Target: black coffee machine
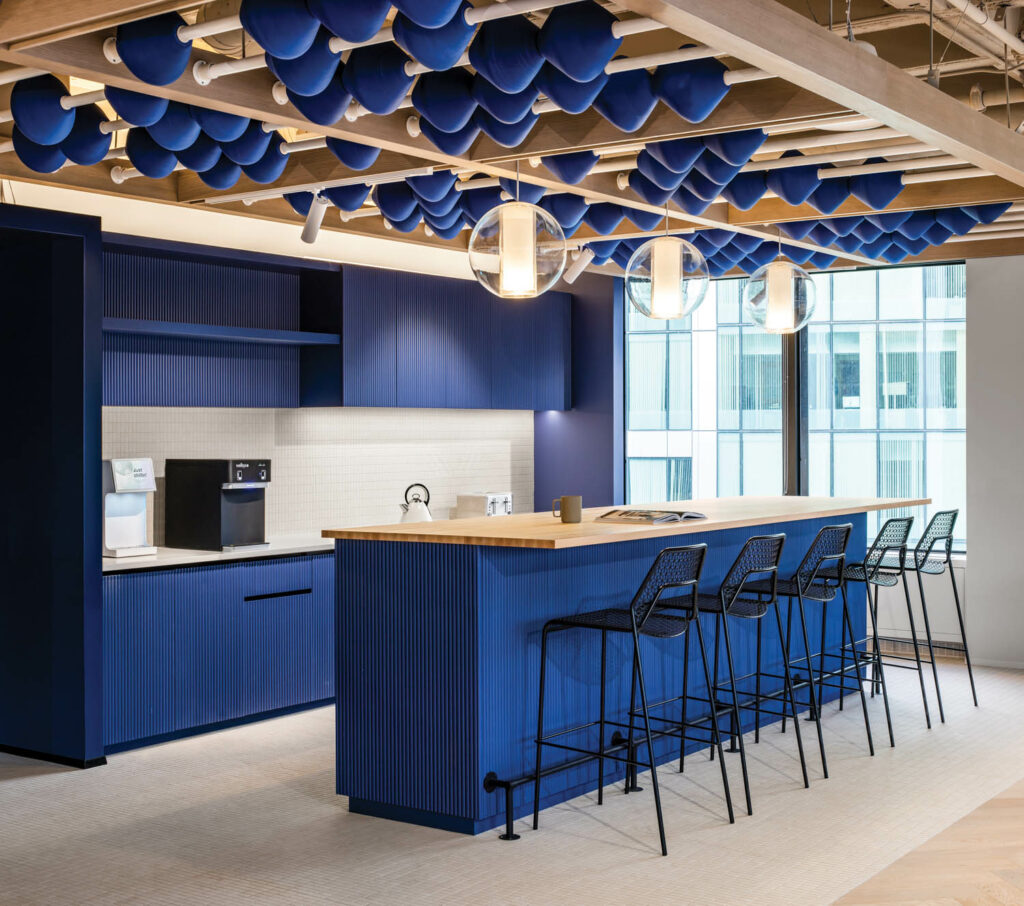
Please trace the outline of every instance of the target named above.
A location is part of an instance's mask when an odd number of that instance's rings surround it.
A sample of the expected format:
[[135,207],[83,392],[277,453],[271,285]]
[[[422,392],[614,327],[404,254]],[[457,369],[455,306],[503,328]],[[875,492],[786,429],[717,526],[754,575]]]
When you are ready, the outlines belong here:
[[263,459],[168,459],[165,468],[165,546],[175,548],[218,551],[268,546],[265,537],[265,492],[271,477],[271,461]]

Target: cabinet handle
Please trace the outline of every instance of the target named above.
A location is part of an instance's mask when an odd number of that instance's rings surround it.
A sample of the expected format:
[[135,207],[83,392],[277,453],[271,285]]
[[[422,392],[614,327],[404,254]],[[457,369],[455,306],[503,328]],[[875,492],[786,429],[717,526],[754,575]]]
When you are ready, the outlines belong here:
[[311,594],[312,588],[303,588],[288,591],[249,595],[244,597],[244,602],[249,602]]

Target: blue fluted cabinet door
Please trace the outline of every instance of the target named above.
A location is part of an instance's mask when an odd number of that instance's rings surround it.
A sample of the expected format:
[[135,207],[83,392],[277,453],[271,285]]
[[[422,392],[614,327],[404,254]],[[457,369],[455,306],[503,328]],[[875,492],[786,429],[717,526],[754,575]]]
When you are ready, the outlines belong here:
[[570,320],[571,296],[564,293],[550,292],[534,300],[496,300],[492,310],[491,336],[492,408],[503,409],[562,410],[570,408],[570,372],[571,350]]
[[397,398],[397,346],[396,313],[400,281],[405,276],[395,271],[345,266],[342,272],[343,293],[342,298],[343,321],[342,334],[343,405],[361,407],[393,407],[399,405]]

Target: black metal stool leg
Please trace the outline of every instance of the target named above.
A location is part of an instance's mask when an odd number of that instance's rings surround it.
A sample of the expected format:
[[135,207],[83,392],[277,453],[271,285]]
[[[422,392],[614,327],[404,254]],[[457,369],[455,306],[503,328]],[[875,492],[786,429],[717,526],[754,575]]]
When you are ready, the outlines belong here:
[[[824,685],[825,661],[825,654],[827,642],[826,638],[828,603],[821,601],[821,627],[818,666],[817,697],[819,716],[822,708]],[[845,692],[845,688],[842,684],[843,675],[841,673],[840,702],[840,709]],[[812,673],[809,657],[809,675]]]
[[931,722],[923,671],[923,667],[921,662],[916,627],[912,611],[912,606],[905,571],[902,576],[902,582],[904,589],[915,660],[918,673],[927,728],[931,730]]
[[662,855],[667,857],[667,847],[656,767],[656,762],[650,725],[647,698],[643,671],[640,657],[639,638],[634,628],[634,656],[637,667],[642,712],[649,758],[649,764],[660,838]]
[[[709,695],[713,704],[719,680],[719,654],[720,646],[719,629],[720,615],[716,613],[714,617],[714,642],[713,665],[713,673],[714,685],[712,689],[709,689]],[[715,751],[714,747],[709,747],[709,759],[714,761]],[[730,741],[731,747],[734,743],[734,740],[731,736]]]
[[607,645],[607,631],[601,630],[600,694],[599,739],[599,750],[600,754],[598,768],[598,804],[603,805],[604,773],[605,760],[603,756],[605,747],[606,675]]
[[[873,648],[872,657],[872,689],[876,683],[880,685],[884,706],[891,748],[895,746],[894,735],[890,708],[887,695],[887,688],[883,670],[881,666],[881,659],[880,642],[877,629],[877,616],[876,607],[869,583],[865,583],[866,592],[868,603],[868,612],[871,622]],[[853,657],[860,657],[855,650]]]
[[815,721],[824,778],[829,778],[820,715],[820,700],[816,695],[812,664],[802,595],[797,594],[798,612],[807,659],[808,673],[809,706],[812,717]]
[[[636,653],[634,652],[632,667],[629,720],[627,743],[627,759],[634,759],[635,750],[634,737],[636,702],[636,692],[638,665]],[[638,786],[635,765],[627,761],[624,793],[639,792],[643,789]]]
[[[684,762],[685,754],[688,689],[690,634],[686,632],[683,642],[683,680],[681,706],[681,714],[679,760],[679,772],[684,772],[685,766]],[[699,616],[693,621],[699,623]]]
[[[846,674],[845,666],[846,654],[845,643],[840,646],[840,673],[844,678]],[[839,704],[839,710],[843,710],[845,694],[845,686],[842,686]],[[846,589],[845,582],[841,582],[841,587],[843,598],[843,605],[845,610],[846,604]],[[850,641],[851,645],[851,649],[855,649],[855,637],[851,635]],[[856,664],[857,656],[855,652],[853,656]],[[825,619],[824,611],[821,619]],[[857,674],[859,677],[859,668]]]
[[702,629],[698,618],[693,621],[696,627],[704,676],[709,690],[709,698],[711,702],[711,724],[713,747],[717,747],[723,782],[723,786],[730,823],[735,823],[735,818],[727,770],[722,748],[721,737],[717,717],[717,705],[713,690]]
[[[783,650],[788,650],[791,636],[791,625],[792,607],[791,600],[787,599],[787,613],[786,626],[785,641],[783,645]],[[787,723],[787,714],[784,707],[781,724],[781,732],[785,734]]]
[[[735,670],[727,615],[721,614],[721,618],[726,651],[726,658],[733,705],[733,719],[735,723],[735,735],[738,739],[741,764],[748,815],[752,813],[752,804],[743,737],[741,714],[739,704]],[[716,707],[717,695],[712,695],[712,708]]]
[[959,626],[971,688],[974,705],[978,707],[978,702],[972,666],[966,637],[965,626],[960,599],[955,578],[951,564],[949,564],[948,569],[953,589],[955,605],[958,619]]
[[[760,702],[762,663],[762,622],[758,619],[756,633],[756,654],[755,677],[755,697]],[[759,743],[760,731],[760,712],[758,709],[755,713],[755,743]]]
[[941,722],[945,722],[943,705],[941,695],[938,672],[927,607],[922,577],[920,570],[915,570],[919,590],[923,620],[936,695],[938,708]]
[[537,743],[534,789],[534,800],[533,829],[537,830],[539,823],[540,797],[542,750],[544,698],[546,675],[546,649],[550,627],[546,624],[542,632],[540,680],[539,689]]
[[792,683],[790,667],[789,647],[784,636],[781,618],[777,607],[774,608],[783,657],[783,671],[786,694],[789,700],[794,726],[805,789],[809,787],[809,781],[799,722],[797,715],[795,696]]
[[[853,662],[857,687],[861,701],[870,756],[874,756],[874,749],[866,698],[860,673],[860,665],[855,655]],[[842,613],[843,627],[841,644],[845,646],[846,635],[848,630],[852,649],[856,643],[851,618],[849,612],[845,583],[841,587],[842,601]],[[841,692],[845,694],[845,669],[841,676]]]

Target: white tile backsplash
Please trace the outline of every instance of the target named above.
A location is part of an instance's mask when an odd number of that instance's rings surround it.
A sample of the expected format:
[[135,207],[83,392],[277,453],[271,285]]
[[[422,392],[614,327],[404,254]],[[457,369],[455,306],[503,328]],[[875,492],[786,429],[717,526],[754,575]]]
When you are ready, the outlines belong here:
[[533,510],[533,412],[521,411],[345,408],[249,409],[136,407],[103,407],[103,458],[152,456],[158,480],[153,535],[155,543],[162,544],[163,480],[166,458],[212,458],[269,457],[272,461],[272,484],[267,493],[267,537],[320,532],[322,528],[395,522],[400,518],[399,504],[406,486],[415,482],[425,484],[430,490],[434,518],[447,518],[459,492],[512,490],[517,513]]

